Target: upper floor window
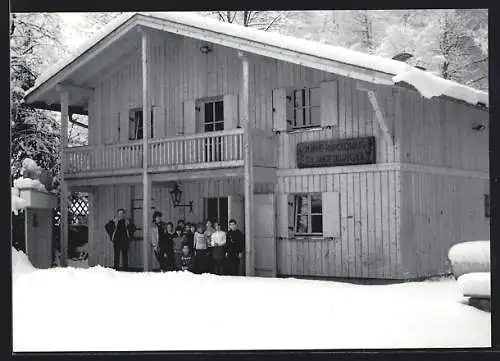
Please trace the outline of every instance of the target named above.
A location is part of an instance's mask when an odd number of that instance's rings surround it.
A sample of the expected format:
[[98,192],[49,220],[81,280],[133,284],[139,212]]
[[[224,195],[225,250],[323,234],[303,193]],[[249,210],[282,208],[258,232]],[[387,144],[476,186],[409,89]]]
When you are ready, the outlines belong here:
[[223,100],[217,100],[215,101],[205,101],[203,105],[204,110],[203,119],[203,128],[204,132],[219,131],[224,130],[224,111]]
[[[136,140],[143,139],[143,115],[142,108],[137,108],[129,111],[129,140]],[[150,116],[151,122],[150,133],[150,137],[153,138],[153,112],[151,108]]]
[[296,89],[288,91],[286,96],[287,112],[287,127],[290,129],[296,129],[320,126],[321,124],[321,91],[320,87],[314,87],[312,88],[308,88]]
[[293,230],[296,235],[315,234],[322,234],[323,230],[323,220],[322,197],[321,193],[312,193],[308,194],[298,194],[294,195],[294,223]]

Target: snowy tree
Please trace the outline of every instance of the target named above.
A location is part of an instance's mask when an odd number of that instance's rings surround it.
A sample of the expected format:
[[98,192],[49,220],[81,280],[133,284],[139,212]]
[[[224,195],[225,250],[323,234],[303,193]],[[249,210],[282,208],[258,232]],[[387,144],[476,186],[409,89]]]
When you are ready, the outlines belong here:
[[248,27],[253,27],[267,31],[275,28],[283,24],[286,12],[282,11],[210,11],[208,12],[201,12],[202,15],[213,17],[223,22],[239,24]]

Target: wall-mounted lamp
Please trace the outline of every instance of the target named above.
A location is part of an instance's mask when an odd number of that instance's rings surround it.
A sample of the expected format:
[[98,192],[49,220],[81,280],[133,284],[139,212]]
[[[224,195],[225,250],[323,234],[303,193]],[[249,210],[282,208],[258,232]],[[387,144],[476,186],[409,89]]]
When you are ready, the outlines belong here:
[[480,131],[478,132],[484,131],[486,127],[485,126],[484,124],[480,123],[476,123],[472,125],[472,129],[475,131]]
[[212,52],[212,48],[210,46],[206,45],[200,47],[200,51],[204,54],[208,54],[208,53]]
[[172,199],[172,203],[174,208],[181,207],[189,207],[190,209],[190,213],[194,212],[193,211],[193,201],[191,201],[187,204],[180,204],[182,195],[182,191],[179,187],[178,183],[175,183],[174,187],[170,193]]

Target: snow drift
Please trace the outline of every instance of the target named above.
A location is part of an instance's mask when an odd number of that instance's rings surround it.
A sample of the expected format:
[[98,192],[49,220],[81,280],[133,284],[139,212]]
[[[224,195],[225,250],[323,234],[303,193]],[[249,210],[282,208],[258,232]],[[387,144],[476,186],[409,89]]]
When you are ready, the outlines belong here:
[[[124,273],[101,267],[93,267],[88,269],[56,268],[19,273],[13,280],[13,348],[15,352],[32,351],[230,350],[255,349],[423,348],[428,347],[489,347],[491,334],[490,315],[460,302],[462,297],[455,280],[447,279],[430,282],[418,282],[381,286],[370,286],[324,281],[230,277],[221,277],[207,274],[195,275],[185,272],[155,273]],[[54,324],[54,315],[64,315],[66,322]],[[14,268],[24,268],[26,264],[18,261]]]
[[32,265],[27,256],[24,252],[16,250],[13,246],[12,249],[12,265],[13,275],[15,275],[26,272],[31,272],[36,270],[36,268]]
[[480,241],[471,241],[459,243],[452,246],[448,253],[448,257],[451,263],[453,272],[457,278],[464,274],[478,272],[490,272],[490,241],[484,240]]
[[468,273],[461,276],[456,280],[460,288],[463,295],[467,297],[483,297],[490,298],[491,294],[491,272],[474,272],[472,273]]
[[45,187],[38,179],[34,179],[21,177],[15,180],[14,181],[14,187],[20,189],[26,188],[35,189],[41,191],[47,191]]

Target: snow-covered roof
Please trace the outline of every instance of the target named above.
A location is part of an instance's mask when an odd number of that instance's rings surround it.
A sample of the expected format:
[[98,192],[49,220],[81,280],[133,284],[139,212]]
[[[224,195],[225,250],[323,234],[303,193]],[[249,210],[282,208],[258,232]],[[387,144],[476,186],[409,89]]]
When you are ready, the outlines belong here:
[[37,80],[34,87],[26,92],[29,94],[74,61],[120,26],[136,15],[141,15],[152,20],[158,19],[171,23],[208,31],[250,42],[252,44],[260,44],[277,49],[281,49],[294,52],[298,55],[310,55],[322,62],[329,61],[344,64],[392,76],[392,83],[404,82],[414,86],[423,96],[428,98],[443,95],[458,99],[474,105],[479,103],[489,106],[488,93],[442,78],[399,61],[331,45],[260,30],[235,24],[224,23],[212,18],[200,16],[194,13],[182,12],[143,12],[139,13],[126,13],[115,19],[105,26],[91,39],[87,42],[71,57],[56,64],[41,75]]

